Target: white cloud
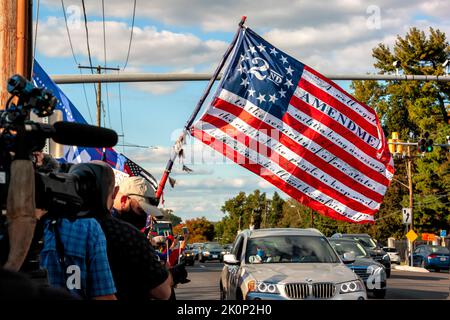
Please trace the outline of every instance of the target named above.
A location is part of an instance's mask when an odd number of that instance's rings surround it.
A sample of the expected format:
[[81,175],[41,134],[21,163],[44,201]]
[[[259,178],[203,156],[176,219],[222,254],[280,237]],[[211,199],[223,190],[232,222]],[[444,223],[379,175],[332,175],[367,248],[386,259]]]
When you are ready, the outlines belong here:
[[[139,66],[154,67],[168,66],[169,71],[178,68],[192,68],[196,65],[211,63],[218,60],[225,50],[227,45],[224,41],[210,40],[203,41],[193,34],[176,33],[165,30],[157,30],[154,26],[135,27],[130,57],[133,67]],[[48,17],[46,21],[39,23],[38,50],[43,54],[50,57],[69,57],[71,53],[63,18]],[[111,21],[106,21],[107,60],[111,63],[124,63],[127,54],[130,31],[129,27],[125,22]],[[101,63],[104,61],[103,28],[101,21],[89,21],[89,31],[90,49],[92,57]],[[83,25],[69,24],[70,32],[75,54],[86,59],[87,51],[86,35]]]

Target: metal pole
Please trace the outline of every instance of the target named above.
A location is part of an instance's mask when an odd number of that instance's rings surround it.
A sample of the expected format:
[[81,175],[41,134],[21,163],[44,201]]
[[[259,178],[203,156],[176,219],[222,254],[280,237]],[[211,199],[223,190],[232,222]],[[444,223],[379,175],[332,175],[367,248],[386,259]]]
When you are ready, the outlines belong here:
[[[90,83],[105,82],[149,82],[172,81],[200,81],[211,80],[213,74],[201,73],[128,73],[126,74],[109,74],[69,75],[52,75],[51,77],[54,82],[58,84]],[[403,75],[399,76],[393,75],[383,75],[375,74],[371,75],[347,74],[325,74],[326,77],[333,80],[366,80],[389,81],[433,81],[450,82],[450,76],[420,75]],[[215,80],[220,80],[223,75],[219,74]]]
[[[226,51],[222,59],[209,82],[207,87],[186,124],[183,131],[177,141],[177,144],[182,144],[186,133],[194,121],[200,110],[212,87],[214,83],[225,63],[227,59],[235,45],[244,23],[247,17],[243,16],[240,21],[238,30],[235,34],[233,39]],[[173,166],[175,160],[178,155],[174,148],[171,155],[157,189],[155,196],[158,202],[162,195],[164,188]]]
[[[407,154],[408,160],[407,164],[408,176],[408,185],[409,191],[410,205],[411,223],[410,230],[413,230],[414,226],[414,221],[413,216],[414,218],[413,211],[413,194],[412,173],[412,165],[411,154],[410,145],[407,145]],[[414,244],[411,240],[410,244],[411,266],[412,268],[413,266],[413,256]]]

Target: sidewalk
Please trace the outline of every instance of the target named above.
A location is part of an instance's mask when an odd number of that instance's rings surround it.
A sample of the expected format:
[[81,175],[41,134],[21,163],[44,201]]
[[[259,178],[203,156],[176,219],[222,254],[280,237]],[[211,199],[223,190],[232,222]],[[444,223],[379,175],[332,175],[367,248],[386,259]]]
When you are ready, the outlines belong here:
[[403,265],[396,265],[392,268],[396,270],[407,271],[414,272],[429,273],[430,271],[424,268],[418,267],[414,267]]

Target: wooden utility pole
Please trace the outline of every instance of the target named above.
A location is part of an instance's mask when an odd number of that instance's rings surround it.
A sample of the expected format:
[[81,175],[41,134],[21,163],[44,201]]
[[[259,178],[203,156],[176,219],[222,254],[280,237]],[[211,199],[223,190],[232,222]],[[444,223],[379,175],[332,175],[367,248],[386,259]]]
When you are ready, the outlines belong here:
[[[17,160],[11,162],[10,179],[7,200],[7,217],[10,248],[7,262],[3,268],[18,271],[26,258],[33,236],[36,223],[35,210],[34,170],[31,160]],[[31,10],[31,0],[0,0],[0,48],[1,52],[0,59],[0,109],[4,108],[9,95],[6,89],[8,79],[15,74],[19,74],[28,79],[31,77],[31,21],[32,17]]]
[[31,45],[31,9],[32,5],[30,0],[19,0],[15,1],[7,0],[0,0],[0,92],[0,109],[4,109],[6,101],[10,97],[6,89],[7,85],[7,81],[13,74],[20,74],[29,80],[31,77],[31,62],[32,58]]
[[16,49],[17,43],[16,38],[17,22],[17,5],[13,2],[9,0],[0,0],[0,74],[0,109],[4,109],[9,95],[6,89],[8,78],[16,72]]
[[[97,126],[101,127],[101,105],[102,101],[101,96],[101,82],[98,82],[97,87],[97,102],[96,100],[97,108],[97,118],[96,116],[97,122]],[[100,75],[102,70],[109,70],[118,71],[121,69],[119,68],[101,67],[100,65],[96,67],[84,66],[77,66],[81,69],[92,69],[90,70],[96,69],[97,73]]]

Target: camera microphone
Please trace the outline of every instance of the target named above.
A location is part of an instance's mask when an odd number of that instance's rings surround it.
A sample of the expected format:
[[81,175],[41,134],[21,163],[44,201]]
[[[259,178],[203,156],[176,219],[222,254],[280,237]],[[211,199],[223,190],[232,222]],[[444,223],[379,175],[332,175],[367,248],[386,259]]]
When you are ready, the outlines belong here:
[[82,147],[111,147],[116,145],[118,141],[117,133],[113,130],[90,125],[71,122],[59,121],[61,122],[56,122],[52,125],[44,124],[26,124],[25,126],[27,131],[38,131],[40,135],[46,138],[52,138],[57,143],[65,145],[74,145]]
[[111,147],[116,145],[118,141],[117,133],[113,130],[90,125],[71,122],[54,122],[55,133],[50,137],[57,143],[68,145],[75,145],[83,147]]

